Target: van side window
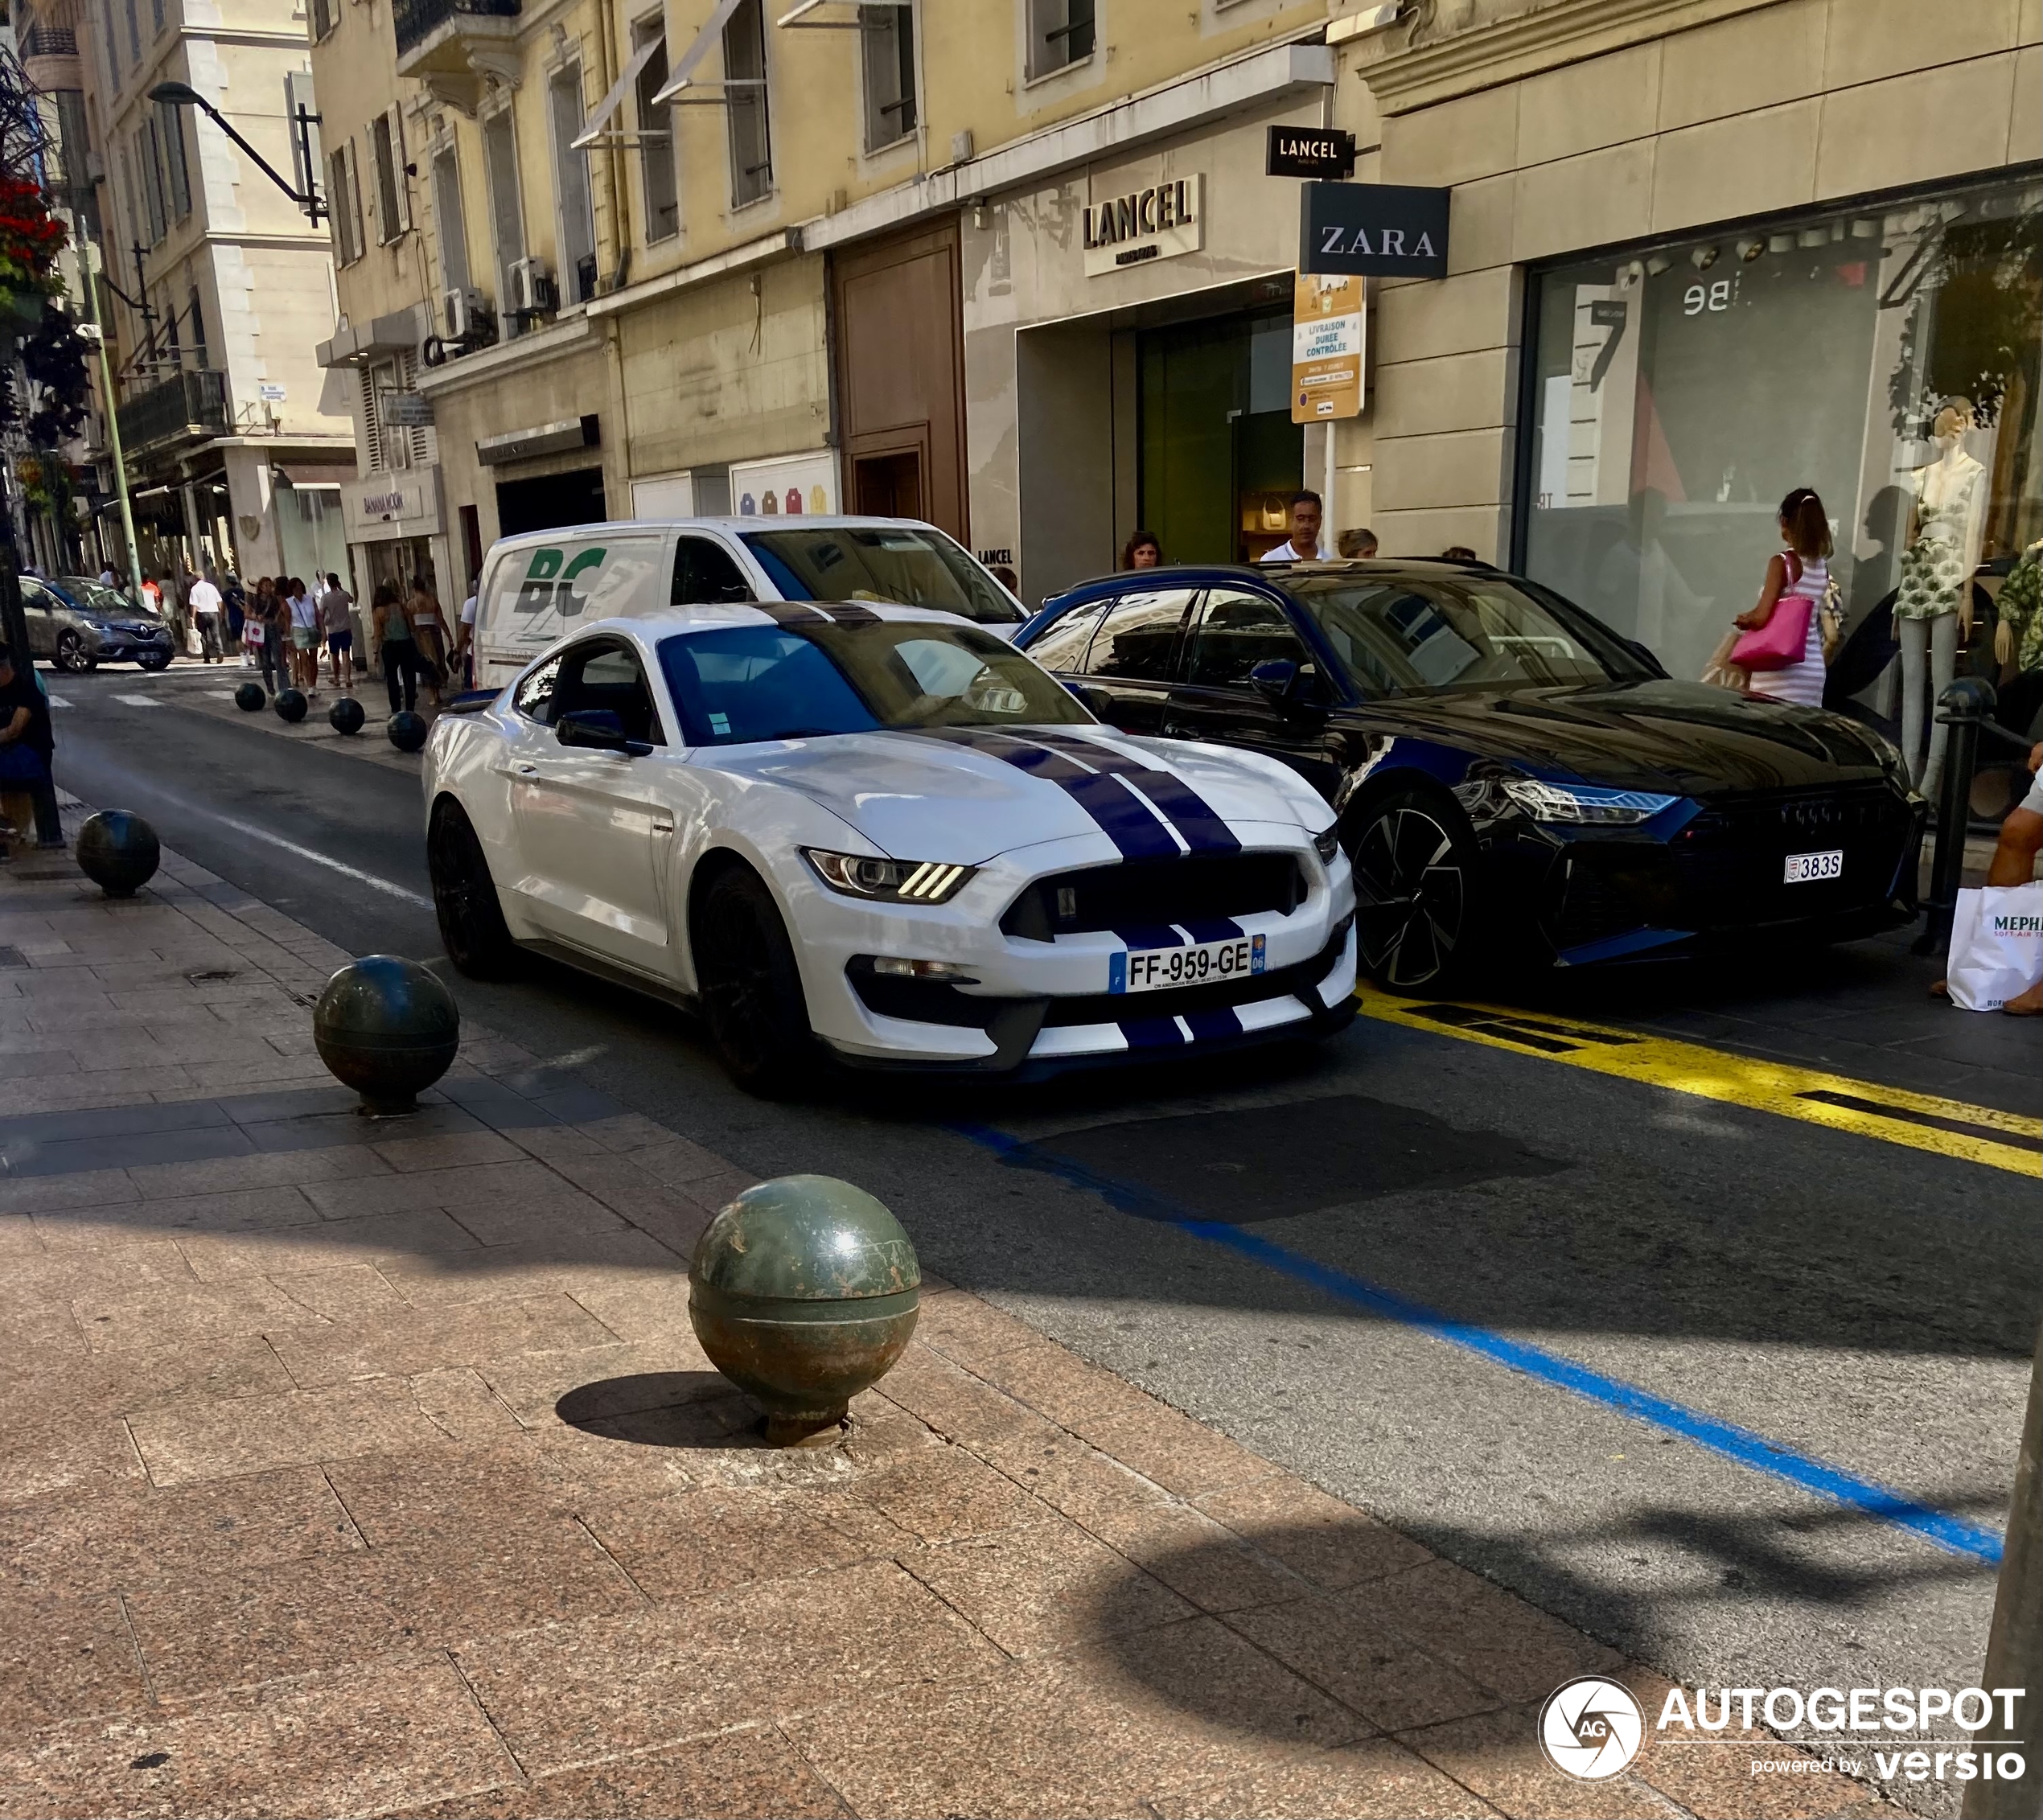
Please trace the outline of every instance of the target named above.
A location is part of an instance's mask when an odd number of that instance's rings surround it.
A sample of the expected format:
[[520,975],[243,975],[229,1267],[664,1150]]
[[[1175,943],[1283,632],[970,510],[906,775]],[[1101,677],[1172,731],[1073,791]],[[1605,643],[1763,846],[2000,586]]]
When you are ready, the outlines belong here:
[[685,536],[678,540],[670,604],[680,605],[750,602],[755,597],[731,555],[718,544],[705,537]]

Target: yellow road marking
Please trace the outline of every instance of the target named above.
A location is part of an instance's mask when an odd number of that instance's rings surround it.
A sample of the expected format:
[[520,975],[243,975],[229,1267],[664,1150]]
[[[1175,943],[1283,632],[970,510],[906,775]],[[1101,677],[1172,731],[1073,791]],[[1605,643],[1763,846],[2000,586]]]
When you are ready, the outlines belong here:
[[1697,1097],[1726,1103],[2035,1177],[2043,1174],[2043,1120],[1608,1025],[1485,1004],[1404,999],[1365,984],[1355,994],[1363,1014],[1379,1021],[1548,1059]]

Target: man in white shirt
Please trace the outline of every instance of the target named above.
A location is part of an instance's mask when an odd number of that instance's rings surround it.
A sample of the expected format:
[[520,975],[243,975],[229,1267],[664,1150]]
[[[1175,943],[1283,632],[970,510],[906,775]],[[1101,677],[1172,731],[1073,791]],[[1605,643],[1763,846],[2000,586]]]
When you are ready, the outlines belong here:
[[475,625],[479,603],[479,577],[471,577],[469,590],[459,612],[458,651],[465,687],[474,688],[474,651]]
[[1320,546],[1323,508],[1319,494],[1308,490],[1293,494],[1289,503],[1289,539],[1265,553],[1260,561],[1267,563],[1325,560],[1329,553]]
[[208,574],[191,581],[187,591],[186,602],[199,633],[203,654],[208,664],[220,663],[222,660],[220,632],[223,596]]

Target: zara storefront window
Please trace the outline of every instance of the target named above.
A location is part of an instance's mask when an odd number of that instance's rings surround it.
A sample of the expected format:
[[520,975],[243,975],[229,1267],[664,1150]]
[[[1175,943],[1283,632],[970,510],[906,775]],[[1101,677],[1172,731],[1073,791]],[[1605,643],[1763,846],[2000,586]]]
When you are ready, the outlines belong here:
[[2039,446],[2039,318],[2043,316],[2043,183],[2033,175],[1721,232],[1551,269],[1535,276],[1536,367],[1530,377],[1525,450],[1523,568],[1655,651],[1675,676],[1697,676],[1734,615],[1753,606],[1779,537],[1776,510],[1790,488],[1812,486],[1823,499],[1835,549],[1830,567],[1854,627],[1902,598],[1902,613],[1971,618],[1969,668],[2005,675],[1994,651],[1992,617],[1959,598],[1976,569],[1987,594],[2043,534],[2043,446]]

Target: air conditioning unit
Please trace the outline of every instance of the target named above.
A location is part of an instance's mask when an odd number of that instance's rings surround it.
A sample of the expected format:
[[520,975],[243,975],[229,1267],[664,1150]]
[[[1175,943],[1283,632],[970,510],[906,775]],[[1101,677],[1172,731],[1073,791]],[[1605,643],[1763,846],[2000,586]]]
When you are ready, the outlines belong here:
[[557,310],[557,292],[543,259],[528,258],[513,262],[510,268],[513,313],[522,317],[553,313]]
[[442,306],[447,340],[464,343],[477,337],[483,330],[485,306],[480,291],[472,289],[458,289],[442,293]]

